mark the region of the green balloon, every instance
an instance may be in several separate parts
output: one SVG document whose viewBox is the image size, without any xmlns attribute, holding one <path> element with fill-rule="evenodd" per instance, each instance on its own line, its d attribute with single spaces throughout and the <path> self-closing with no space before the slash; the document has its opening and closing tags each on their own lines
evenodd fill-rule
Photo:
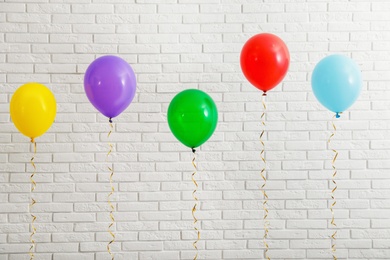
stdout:
<svg viewBox="0 0 390 260">
<path fill-rule="evenodd" d="M 168 109 L 168 123 L 171 130 L 174 135 L 180 142 L 189 147 L 192 148 L 198 147 L 208 140 L 213 133 L 216 127 L 218 119 L 218 112 L 215 104 L 212 98 L 204 92 L 196 89 L 190 89 L 181 92 L 176 95 L 171 102 Z"/>
</svg>

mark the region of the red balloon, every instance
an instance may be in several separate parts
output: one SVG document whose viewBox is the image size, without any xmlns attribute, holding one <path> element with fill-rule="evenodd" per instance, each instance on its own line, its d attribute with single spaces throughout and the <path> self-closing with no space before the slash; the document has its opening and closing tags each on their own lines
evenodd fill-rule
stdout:
<svg viewBox="0 0 390 260">
<path fill-rule="evenodd" d="M 240 58 L 240 63 L 243 73 L 249 82 L 257 88 L 265 92 L 270 90 L 280 83 L 286 74 L 289 66 L 290 58 L 289 52 L 287 47 L 281 39 L 275 35 L 267 33 L 261 33 L 263 34 L 258 34 L 250 38 L 243 47 Z"/>
</svg>

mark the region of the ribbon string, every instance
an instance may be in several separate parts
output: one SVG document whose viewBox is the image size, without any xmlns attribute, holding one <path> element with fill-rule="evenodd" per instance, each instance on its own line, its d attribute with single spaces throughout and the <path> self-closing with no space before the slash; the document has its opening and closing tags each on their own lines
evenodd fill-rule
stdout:
<svg viewBox="0 0 390 260">
<path fill-rule="evenodd" d="M 336 181 L 337 171 L 335 164 L 336 161 L 338 156 L 338 151 L 334 149 L 332 149 L 334 156 L 332 162 L 333 173 L 332 177 L 332 181 L 334 185 L 331 192 L 332 204 L 331 202 L 330 210 L 332 215 L 331 224 L 335 229 L 337 226 L 335 222 L 334 212 L 334 208 L 337 202 L 335 197 L 335 193 L 337 189 L 337 185 Z M 331 247 L 333 259 L 336 260 L 338 259 L 336 255 L 336 240 L 337 230 L 335 230 L 331 236 Z M 338 113 L 332 118 L 332 121 L 333 131 L 328 140 L 328 144 L 332 143 L 331 142 L 331 140 L 335 135 L 337 130 L 336 126 L 334 122 L 334 119 L 340 117 Z"/>
<path fill-rule="evenodd" d="M 265 157 L 265 144 L 263 140 L 263 137 L 265 133 L 266 124 L 265 121 L 265 117 L 267 108 L 265 100 L 266 95 L 265 91 L 262 96 L 263 114 L 262 112 L 261 118 L 261 122 L 263 130 L 262 131 L 260 135 L 260 142 L 262 146 L 262 149 L 260 155 L 261 159 L 263 163 L 263 167 L 261 171 L 261 176 L 263 180 L 263 183 L 261 187 L 261 191 L 264 199 L 262 204 L 264 213 L 263 222 L 264 220 L 264 230 L 263 243 L 265 247 L 264 255 L 265 259 L 270 260 L 270 257 L 268 256 L 269 246 L 267 242 L 268 235 L 269 231 L 269 227 L 268 214 L 269 213 L 268 206 L 268 196 L 265 189 L 267 182 L 266 169 L 267 163 Z"/>
<path fill-rule="evenodd" d="M 34 238 L 33 238 L 36 233 L 36 228 L 34 224 L 37 218 L 33 213 L 32 215 L 31 211 L 32 207 L 36 204 L 36 201 L 31 194 L 31 202 L 29 205 L 29 210 L 31 217 L 31 230 L 30 239 L 31 245 L 29 250 L 30 260 L 34 259 L 35 255 L 34 254 L 35 250 L 35 246 L 36 244 Z M 31 193 L 35 191 L 36 185 L 36 183 L 34 179 L 34 175 L 36 174 L 36 167 L 34 162 L 36 154 L 37 147 L 34 138 L 31 138 L 31 144 L 32 142 L 34 148 L 34 152 L 32 157 L 30 160 L 30 164 L 31 164 L 33 168 L 33 172 L 30 176 L 30 181 L 32 185 L 31 188 Z"/>
<path fill-rule="evenodd" d="M 112 238 L 107 245 L 107 250 L 111 257 L 111 260 L 114 260 L 114 255 L 111 251 L 111 246 L 115 241 L 115 235 L 112 230 L 112 228 L 115 223 L 115 219 L 113 213 L 115 209 L 115 208 L 111 201 L 111 197 L 114 193 L 115 192 L 115 188 L 113 184 L 113 176 L 114 174 L 113 167 L 108 166 L 108 170 L 110 171 L 110 175 L 109 179 L 111 188 L 111 191 L 108 196 L 108 204 L 110 208 L 110 216 L 111 222 L 108 227 L 108 232 L 111 236 Z M 112 143 L 109 142 L 109 150 L 106 156 L 106 163 L 108 160 L 109 156 L 112 152 L 113 151 L 113 147 Z M 110 130 L 107 136 L 108 140 L 114 128 L 113 127 L 112 120 L 110 117 L 109 122 L 110 126 Z"/>
<path fill-rule="evenodd" d="M 193 197 L 195 201 L 195 203 L 192 209 L 192 216 L 194 220 L 193 225 L 194 225 L 194 229 L 197 233 L 197 240 L 193 242 L 193 247 L 194 247 L 196 251 L 196 255 L 194 256 L 193 260 L 196 260 L 198 257 L 198 250 L 197 243 L 199 242 L 200 238 L 200 232 L 197 226 L 198 219 L 196 218 L 195 213 L 197 209 L 198 201 L 196 194 L 198 186 L 198 184 L 195 179 L 194 176 L 196 175 L 197 171 L 197 166 L 195 162 L 196 158 L 195 154 L 196 150 L 194 149 L 192 149 L 193 155 L 192 164 L 194 168 L 194 172 L 192 174 L 192 180 L 195 186 L 195 188 L 192 194 Z"/>
</svg>

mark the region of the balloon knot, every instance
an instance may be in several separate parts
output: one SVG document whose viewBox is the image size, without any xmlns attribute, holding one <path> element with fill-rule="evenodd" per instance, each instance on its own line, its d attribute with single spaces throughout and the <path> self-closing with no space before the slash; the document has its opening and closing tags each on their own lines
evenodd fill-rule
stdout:
<svg viewBox="0 0 390 260">
<path fill-rule="evenodd" d="M 340 115 L 338 111 L 336 114 L 336 118 L 340 118 Z"/>
<path fill-rule="evenodd" d="M 267 96 L 267 94 L 265 90 L 262 95 L 263 96 Z"/>
<path fill-rule="evenodd" d="M 193 153 L 197 152 L 196 151 L 195 148 L 191 148 Z"/>
<path fill-rule="evenodd" d="M 30 141 L 32 142 L 30 143 L 34 143 L 34 138 L 32 136 Z"/>
<path fill-rule="evenodd" d="M 109 120 L 109 123 L 112 123 L 112 118 L 110 116 Z"/>
</svg>

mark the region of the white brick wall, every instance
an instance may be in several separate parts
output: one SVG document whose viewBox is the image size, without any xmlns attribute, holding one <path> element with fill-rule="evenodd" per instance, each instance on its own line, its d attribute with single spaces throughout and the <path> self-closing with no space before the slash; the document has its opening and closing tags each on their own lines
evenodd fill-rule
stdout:
<svg viewBox="0 0 390 260">
<path fill-rule="evenodd" d="M 87 100 L 83 90 L 83 75 L 88 64 L 100 55 L 115 54 L 127 60 L 133 67 L 138 77 L 137 96 L 126 112 L 117 118 L 112 139 L 115 143 L 115 188 L 117 241 L 112 247 L 118 259 L 193 259 L 192 241 L 197 237 L 192 228 L 192 208 L 191 153 L 172 136 L 166 122 L 166 113 L 169 102 L 176 93 L 186 88 L 198 88 L 209 92 L 218 105 L 220 122 L 213 137 L 200 148 L 198 157 L 201 209 L 196 213 L 201 223 L 200 259 L 263 259 L 261 210 L 259 141 L 261 106 L 261 94 L 244 79 L 239 66 L 239 53 L 244 42 L 252 35 L 262 32 L 275 33 L 285 40 L 291 52 L 291 64 L 289 72 L 282 84 L 268 94 L 268 104 L 266 146 L 270 171 L 268 186 L 271 228 L 269 241 L 271 259 L 331 259 L 329 197 L 332 153 L 326 143 L 331 127 L 328 121 L 333 115 L 318 104 L 311 92 L 310 76 L 315 64 L 323 57 L 332 53 L 343 53 L 357 61 L 363 71 L 364 90 L 359 100 L 337 123 L 339 130 L 332 145 L 339 149 L 336 223 L 340 229 L 337 242 L 339 259 L 390 259 L 390 89 L 390 3 L 386 0 L 128 0 L 27 0 L 0 0 L 0 227 L 0 260 L 28 260 L 30 218 L 28 214 L 29 182 L 31 148 L 27 139 L 16 130 L 9 118 L 9 100 L 18 86 L 29 81 L 38 81 L 50 87 L 56 95 L 58 110 L 56 122 L 48 133 L 38 139 L 36 205 L 37 225 L 37 260 L 74 260 L 110 259 L 105 246 L 110 237 L 106 231 L 109 221 L 106 197 L 109 191 L 108 174 L 104 161 L 108 149 L 106 134 L 109 128 L 106 118 L 96 112 Z"/>
</svg>

